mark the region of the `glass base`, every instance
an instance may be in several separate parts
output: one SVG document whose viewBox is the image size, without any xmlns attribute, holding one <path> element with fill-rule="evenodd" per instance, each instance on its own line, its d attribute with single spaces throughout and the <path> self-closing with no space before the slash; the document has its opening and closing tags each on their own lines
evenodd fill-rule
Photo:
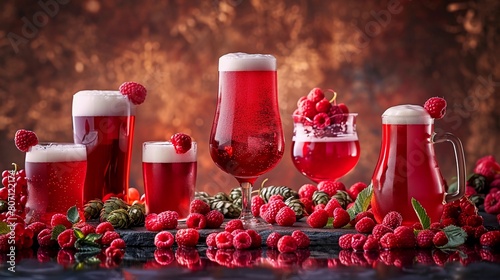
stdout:
<svg viewBox="0 0 500 280">
<path fill-rule="evenodd" d="M 273 226 L 260 219 L 256 218 L 252 216 L 253 217 L 240 217 L 241 221 L 242 220 L 244 228 L 247 229 L 252 229 L 258 231 L 266 230 L 270 230 L 272 227 Z"/>
</svg>

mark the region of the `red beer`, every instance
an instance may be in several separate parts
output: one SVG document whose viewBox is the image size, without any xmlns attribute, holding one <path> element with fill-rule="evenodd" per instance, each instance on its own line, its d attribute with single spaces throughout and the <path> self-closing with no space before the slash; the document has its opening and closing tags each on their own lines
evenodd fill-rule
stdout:
<svg viewBox="0 0 500 280">
<path fill-rule="evenodd" d="M 83 206 L 83 191 L 87 165 L 85 147 L 86 146 L 74 144 L 45 144 L 32 147 L 26 155 L 25 169 L 28 182 L 28 198 L 26 206 L 27 211 L 26 220 L 29 222 L 39 221 L 50 224 L 51 218 L 55 213 L 61 213 L 65 214 L 69 208 L 75 205 L 80 208 Z"/>
<path fill-rule="evenodd" d="M 124 96 L 117 91 L 80 91 L 73 96 L 73 120 L 74 142 L 86 145 L 87 151 L 88 170 L 85 182 L 84 197 L 85 202 L 97 198 L 101 199 L 108 194 L 113 194 L 126 200 L 129 186 L 130 165 L 135 121 L 135 106 Z"/>
<path fill-rule="evenodd" d="M 177 154 L 173 146 L 170 142 L 146 142 L 143 146 L 143 175 L 146 199 L 146 209 L 147 213 L 158 213 L 169 210 L 178 212 L 180 220 L 186 218 L 189 214 L 190 203 L 194 196 L 196 183 L 197 167 L 196 157 L 197 147 L 195 142 L 192 143 L 192 148 L 184 154 Z"/>
</svg>

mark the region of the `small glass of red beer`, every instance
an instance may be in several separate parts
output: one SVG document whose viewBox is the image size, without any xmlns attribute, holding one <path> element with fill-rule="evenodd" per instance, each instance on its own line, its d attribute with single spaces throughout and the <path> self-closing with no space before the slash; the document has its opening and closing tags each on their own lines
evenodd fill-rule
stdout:
<svg viewBox="0 0 500 280">
<path fill-rule="evenodd" d="M 41 143 L 30 148 L 30 150 L 26 153 L 25 164 L 26 175 L 28 184 L 28 198 L 26 206 L 26 222 L 40 221 L 49 224 L 52 216 L 56 213 L 61 213 L 65 214 L 70 207 L 75 206 L 81 208 L 83 205 L 83 192 L 87 166 L 86 149 L 84 145 L 69 143 Z"/>
<path fill-rule="evenodd" d="M 146 200 L 146 213 L 158 213 L 169 210 L 176 211 L 179 215 L 179 219 L 185 219 L 189 214 L 189 209 L 191 201 L 194 197 L 197 172 L 197 146 L 196 142 L 192 142 L 192 148 L 185 153 L 179 155 L 170 141 L 156 142 L 152 141 L 143 143 L 143 152 L 142 159 L 144 185 Z"/>
</svg>

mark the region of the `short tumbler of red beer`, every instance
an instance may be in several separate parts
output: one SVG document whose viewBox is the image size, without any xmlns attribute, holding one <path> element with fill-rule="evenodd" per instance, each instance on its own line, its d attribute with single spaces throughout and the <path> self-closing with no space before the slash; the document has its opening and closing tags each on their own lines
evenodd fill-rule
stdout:
<svg viewBox="0 0 500 280">
<path fill-rule="evenodd" d="M 76 93 L 73 97 L 72 111 L 73 121 L 74 142 L 85 145 L 87 149 L 88 170 L 85 182 L 84 202 L 97 198 L 102 199 L 106 194 L 122 198 L 126 200 L 129 186 L 130 163 L 131 159 L 136 107 L 128 98 L 117 91 L 84 90 Z"/>
<path fill-rule="evenodd" d="M 51 216 L 56 213 L 66 213 L 69 208 L 73 206 L 82 207 L 83 203 L 83 190 L 87 167 L 86 150 L 84 145 L 68 143 L 46 143 L 33 146 L 26 154 L 25 163 L 25 167 L 28 184 L 28 198 L 26 206 L 26 221 L 29 222 L 39 221 L 50 224 Z"/>
<path fill-rule="evenodd" d="M 164 142 L 147 142 L 143 143 L 143 175 L 146 200 L 146 213 L 158 213 L 169 210 L 178 212 L 180 220 L 188 217 L 189 211 L 190 203 L 194 196 L 197 172 L 197 162 L 196 158 L 197 152 L 197 146 L 195 142 L 192 142 L 192 148 L 185 153 L 179 155 L 171 142 L 166 141 Z"/>
</svg>

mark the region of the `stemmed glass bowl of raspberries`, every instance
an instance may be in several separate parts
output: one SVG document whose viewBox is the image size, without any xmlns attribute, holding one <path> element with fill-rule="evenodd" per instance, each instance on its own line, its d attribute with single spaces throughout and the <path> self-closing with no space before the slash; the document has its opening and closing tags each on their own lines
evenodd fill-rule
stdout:
<svg viewBox="0 0 500 280">
<path fill-rule="evenodd" d="M 298 107 L 293 114 L 294 130 L 292 141 L 292 160 L 296 168 L 304 175 L 313 181 L 318 182 L 325 180 L 336 180 L 343 176 L 353 169 L 359 160 L 360 154 L 360 147 L 356 129 L 356 113 L 350 113 L 345 104 L 336 102 L 337 93 L 331 90 L 324 91 L 319 88 L 314 88 L 307 95 L 300 98 L 297 104 Z M 333 94 L 333 98 L 329 101 L 325 95 Z"/>
</svg>

